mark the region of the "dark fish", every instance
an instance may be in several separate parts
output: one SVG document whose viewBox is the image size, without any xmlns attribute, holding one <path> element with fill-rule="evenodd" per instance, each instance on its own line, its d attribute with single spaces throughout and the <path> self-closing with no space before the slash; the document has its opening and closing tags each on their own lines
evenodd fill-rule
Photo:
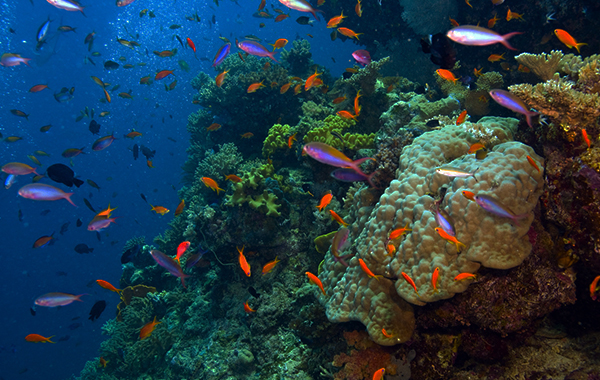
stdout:
<svg viewBox="0 0 600 380">
<path fill-rule="evenodd" d="M 23 220 L 23 213 L 21 209 L 19 209 L 18 212 L 18 219 L 21 223 Z"/>
<path fill-rule="evenodd" d="M 66 335 L 62 336 L 58 338 L 58 342 L 68 341 L 70 338 L 70 336 L 69 335 Z"/>
<path fill-rule="evenodd" d="M 148 203 L 148 202 L 144 194 L 142 193 L 140 193 L 141 198 L 147 203 Z"/>
<path fill-rule="evenodd" d="M 68 326 L 68 329 L 72 330 L 72 331 L 82 326 L 82 324 L 81 323 L 75 322 Z"/>
<path fill-rule="evenodd" d="M 256 291 L 254 287 L 250 286 L 248 289 L 249 292 L 253 297 L 258 298 L 260 297 L 260 294 Z"/>
<path fill-rule="evenodd" d="M 59 235 L 64 235 L 64 233 L 68 231 L 68 228 L 70 224 L 70 222 L 67 222 L 62 225 L 59 233 L 61 234 Z"/>
<path fill-rule="evenodd" d="M 111 241 L 110 244 L 112 246 L 116 245 L 119 241 L 117 240 L 113 241 Z"/>
<path fill-rule="evenodd" d="M 99 232 L 97 230 L 96 233 L 97 239 L 100 243 L 101 241 L 101 236 Z"/>
<path fill-rule="evenodd" d="M 91 204 L 86 198 L 84 198 L 84 202 L 89 209 L 93 212 L 96 213 L 96 211 Z"/>
<path fill-rule="evenodd" d="M 97 189 L 98 190 L 100 190 L 99 184 L 98 186 L 93 180 L 87 179 L 86 182 L 91 186 Z"/>
<path fill-rule="evenodd" d="M 89 319 L 92 321 L 99 318 L 102 313 L 106 307 L 106 302 L 103 300 L 99 301 L 97 301 L 93 306 L 89 314 L 90 315 Z"/>
<path fill-rule="evenodd" d="M 12 28 L 9 27 L 9 32 L 13 34 L 17 33 L 16 32 L 16 30 Z"/>
<path fill-rule="evenodd" d="M 152 160 L 156 152 L 156 150 L 152 150 L 142 145 L 140 148 L 141 152 L 146 158 L 148 160 Z"/>
<path fill-rule="evenodd" d="M 170 137 L 167 137 L 167 139 L 175 143 L 177 142 L 174 138 Z"/>
<path fill-rule="evenodd" d="M 116 62 L 109 60 L 104 63 L 104 68 L 108 70 L 115 69 L 119 68 L 120 65 Z"/>
<path fill-rule="evenodd" d="M 194 267 L 202 258 L 205 253 L 209 251 L 205 251 L 199 250 L 199 252 L 189 257 L 187 261 L 186 262 L 186 268 L 188 269 Z"/>
<path fill-rule="evenodd" d="M 58 271 L 57 270 L 56 275 L 60 277 L 63 276 L 67 276 L 67 272 L 62 271 Z"/>
<path fill-rule="evenodd" d="M 82 219 L 77 219 L 76 225 L 77 227 L 81 227 L 83 223 L 81 220 Z"/>
<path fill-rule="evenodd" d="M 60 103 L 64 103 L 69 101 L 73 99 L 74 95 L 73 96 L 75 88 L 71 86 L 71 89 L 64 87 L 57 93 L 53 94 L 56 101 Z"/>
<path fill-rule="evenodd" d="M 99 134 L 99 132 L 101 125 L 94 120 L 92 120 L 89 125 L 89 128 L 88 128 L 91 133 L 95 135 Z"/>
<path fill-rule="evenodd" d="M 139 146 L 136 144 L 134 144 L 133 149 L 133 154 L 134 160 L 138 160 L 137 159 L 139 156 Z"/>
<path fill-rule="evenodd" d="M 430 40 L 423 38 L 420 41 L 422 51 L 427 54 L 431 54 L 430 58 L 433 63 L 439 66 L 443 69 L 451 70 L 454 66 L 456 62 L 456 52 L 450 39 L 443 33 L 439 33 L 432 36 Z"/>
<path fill-rule="evenodd" d="M 180 43 L 182 47 L 185 47 L 183 42 L 179 36 L 177 35 L 175 35 L 176 38 Z"/>
<path fill-rule="evenodd" d="M 48 215 L 47 214 L 51 211 L 48 209 L 43 211 L 39 214 L 42 216 Z"/>
<path fill-rule="evenodd" d="M 30 307 L 30 312 L 32 316 L 36 316 L 36 311 L 34 307 Z"/>
<path fill-rule="evenodd" d="M 85 244 L 81 243 L 81 244 L 76 245 L 74 249 L 77 253 L 82 254 L 86 253 L 91 253 L 95 250 L 94 249 L 89 247 Z"/>
<path fill-rule="evenodd" d="M 173 30 L 181 28 L 181 25 L 177 24 L 173 24 L 169 26 L 170 27 L 168 28 Z"/>
<path fill-rule="evenodd" d="M 312 25 L 312 21 L 309 17 L 305 16 L 301 16 L 296 19 L 296 22 L 301 25 Z"/>
<path fill-rule="evenodd" d="M 139 251 L 140 249 L 140 245 L 135 244 L 137 245 L 135 245 L 124 252 L 121 257 L 121 263 L 124 264 L 131 262 Z"/>
<path fill-rule="evenodd" d="M 69 187 L 75 186 L 80 187 L 84 182 L 74 177 L 74 171 L 67 166 L 61 163 L 52 165 L 48 168 L 46 173 L 49 178 L 58 183 L 61 183 Z"/>
<path fill-rule="evenodd" d="M 330 35 L 331 41 L 335 41 L 337 38 L 338 37 L 337 30 L 333 30 Z M 334 61 L 335 63 L 335 60 Z"/>
<path fill-rule="evenodd" d="M 429 121 L 425 124 L 430 128 L 435 128 L 439 126 L 440 126 L 440 124 L 439 120 L 434 119 Z"/>
</svg>

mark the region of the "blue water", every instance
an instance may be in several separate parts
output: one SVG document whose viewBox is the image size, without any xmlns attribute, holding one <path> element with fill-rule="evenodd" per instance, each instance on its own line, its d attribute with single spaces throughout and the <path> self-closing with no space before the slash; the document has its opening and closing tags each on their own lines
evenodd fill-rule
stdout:
<svg viewBox="0 0 600 380">
<path fill-rule="evenodd" d="M 14 161 L 32 164 L 26 156 L 39 149 L 49 153 L 52 157 L 38 157 L 42 162 L 41 172 L 54 163 L 71 164 L 60 155 L 65 149 L 85 147 L 85 154 L 73 158 L 73 169 L 79 178 L 93 180 L 102 188 L 98 191 L 87 184 L 72 189 L 75 208 L 64 200 L 46 202 L 23 199 L 17 195 L 18 188 L 30 182 L 31 176 L 20 177 L 10 189 L 0 191 L 0 228 L 3 234 L 0 295 L 0 379 L 62 379 L 79 373 L 85 362 L 97 356 L 100 342 L 107 337 L 101 334 L 101 326 L 114 315 L 119 296 L 91 283 L 98 278 L 118 285 L 121 272 L 120 255 L 125 242 L 135 236 L 146 236 L 146 243 L 165 230 L 179 201 L 177 191 L 181 186 L 181 165 L 185 162 L 189 136 L 186 130 L 187 116 L 198 108 L 191 103 L 193 92 L 189 82 L 200 70 L 215 75 L 210 62 L 221 45 L 220 34 L 233 40 L 252 33 L 270 42 L 282 37 L 290 40 L 312 34 L 314 61 L 329 68 L 333 75 L 340 75 L 351 59 L 350 53 L 357 48 L 352 42 L 331 41 L 323 23 L 314 27 L 298 25 L 294 20 L 303 14 L 292 10 L 290 19 L 280 23 L 266 22 L 266 28 L 257 27 L 262 20 L 252 17 L 258 2 L 222 2 L 218 8 L 213 3 L 196 1 L 156 2 L 138 1 L 120 9 L 110 1 L 84 2 L 86 18 L 80 13 L 61 10 L 42 0 L 3 2 L 0 12 L 4 23 L 0 32 L 0 53 L 15 53 L 31 59 L 30 66 L 0 67 L 0 76 L 3 86 L 0 114 L 0 131 L 3 136 L 21 136 L 23 140 L 12 143 L 1 142 L 0 164 Z M 87 293 L 83 300 L 61 308 L 38 308 L 35 317 L 29 313 L 34 299 L 47 292 Z M 101 241 L 85 227 L 95 214 L 84 205 L 83 198 L 87 198 L 97 210 L 116 205 L 117 223 L 101 232 Z M 174 69 L 178 84 L 175 90 L 166 92 L 163 83 L 170 84 L 172 77 L 150 86 L 140 85 L 139 79 L 163 69 Z M 131 149 L 135 142 L 157 150 L 151 170 L 142 157 L 134 162 Z M 96 76 L 120 89 L 112 94 L 112 104 L 102 104 L 103 92 L 89 77 Z M 52 20 L 47 43 L 40 52 L 35 52 L 37 30 L 48 17 Z M 100 137 L 87 130 L 91 118 L 74 121 L 85 107 L 95 110 L 95 120 L 101 124 Z M 95 139 L 113 133 L 118 139 L 107 149 L 94 153 L 90 148 Z M 147 63 L 145 67 L 107 71 L 102 64 L 109 59 L 121 63 Z M 89 310 L 97 300 L 106 300 L 108 306 L 98 321 L 88 321 Z M 175 33 L 183 39 L 190 37 L 196 44 L 198 57 L 208 57 L 210 61 L 196 60 L 190 49 L 183 49 L 175 38 Z M 53 336 L 57 344 L 32 344 L 23 339 L 30 333 Z M 52 95 L 63 87 L 76 88 L 71 102 L 58 103 Z M 37 249 L 31 248 L 36 238 L 53 233 L 56 239 L 53 245 Z M 92 51 L 101 52 L 101 57 L 92 57 L 82 40 L 93 30 L 96 34 Z M 173 211 L 164 216 L 156 215 L 139 194 L 144 194 L 151 204 L 165 206 Z M 152 50 L 180 49 L 174 58 L 158 58 Z M 138 41 L 142 46 L 132 50 L 116 42 L 117 37 Z M 73 248 L 82 242 L 95 249 L 91 254 L 77 254 Z M 133 141 L 122 137 L 133 128 L 144 134 Z M 60 33 L 55 30 L 60 24 L 75 27 L 77 32 Z M 27 92 L 35 84 L 47 84 L 50 88 L 37 93 Z M 9 109 L 19 109 L 30 115 L 28 120 L 12 115 Z M 199 23 L 187 21 L 183 17 L 197 12 L 203 20 Z M 155 12 L 156 18 L 140 17 L 139 13 L 144 7 Z M 177 63 L 182 58 L 192 67 L 189 73 L 182 71 Z M 133 100 L 123 99 L 115 94 L 132 90 Z M 39 128 L 48 124 L 53 125 L 48 133 L 40 133 Z M 69 228 L 63 235 L 59 234 L 62 225 L 69 222 Z M 42 182 L 69 190 L 45 178 Z M 83 63 L 86 56 L 95 62 L 96 66 Z M 100 111 L 110 111 L 110 116 L 98 117 Z M 78 218 L 84 222 L 82 228 L 74 226 Z M 173 24 L 183 25 L 179 30 L 168 29 Z M 216 19 L 214 26 L 207 23 L 213 14 Z M 44 217 L 39 214 L 45 210 L 50 210 Z"/>
</svg>

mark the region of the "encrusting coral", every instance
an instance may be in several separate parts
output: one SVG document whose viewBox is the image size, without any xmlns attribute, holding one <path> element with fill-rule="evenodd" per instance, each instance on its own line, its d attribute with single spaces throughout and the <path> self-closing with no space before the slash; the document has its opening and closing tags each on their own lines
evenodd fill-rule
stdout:
<svg viewBox="0 0 600 380">
<path fill-rule="evenodd" d="M 412 309 L 404 300 L 417 305 L 448 298 L 466 290 L 471 280 L 455 281 L 455 277 L 461 273 L 476 273 L 481 265 L 491 268 L 506 269 L 519 265 L 530 253 L 531 247 L 526 235 L 533 218 L 532 212 L 542 191 L 543 177 L 528 161 L 526 156 L 532 157 L 541 169 L 543 161 L 529 146 L 507 140 L 513 131 L 507 125 L 513 126 L 517 123 L 503 123 L 501 118 L 487 118 L 476 130 L 487 132 L 490 152 L 482 161 L 466 154 L 469 146 L 478 140 L 462 126 L 447 126 L 439 130 L 423 134 L 403 150 L 397 175 L 374 208 L 364 215 L 359 211 L 357 221 L 351 225 L 349 238 L 353 243 L 351 248 L 339 254 L 350 255 L 347 268 L 330 254 L 326 255 L 321 277 L 327 296 L 319 295 L 330 321 L 339 322 L 353 320 L 361 321 L 375 342 L 384 345 L 392 345 L 410 339 L 414 322 Z M 519 215 L 519 221 L 497 216 L 483 209 L 462 195 L 463 189 L 492 197 Z M 434 229 L 438 226 L 434 213 L 435 197 L 440 197 L 440 208 L 448 213 L 453 220 L 457 240 L 467 246 L 459 253 L 456 245 L 440 237 Z M 454 178 L 439 174 L 435 169 L 441 166 L 449 166 L 474 175 Z M 399 239 L 388 241 L 390 231 L 408 225 L 412 231 Z M 359 265 L 359 258 L 363 259 L 369 269 L 376 275 L 385 277 L 371 278 Z M 435 268 L 439 268 L 439 278 L 434 289 L 432 278 Z M 387 250 L 390 242 L 397 251 L 390 257 Z M 404 278 L 405 274 L 414 281 L 416 289 Z"/>
</svg>

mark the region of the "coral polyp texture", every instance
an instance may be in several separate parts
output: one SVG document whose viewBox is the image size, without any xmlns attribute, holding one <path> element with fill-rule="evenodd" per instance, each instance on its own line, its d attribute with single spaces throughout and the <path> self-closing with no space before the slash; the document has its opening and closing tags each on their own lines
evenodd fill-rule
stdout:
<svg viewBox="0 0 600 380">
<path fill-rule="evenodd" d="M 454 280 L 461 273 L 476 273 L 481 265 L 489 268 L 508 269 L 519 265 L 529 254 L 532 248 L 526 234 L 534 217 L 533 212 L 543 188 L 543 160 L 530 147 L 518 142 L 510 141 L 517 124 L 516 119 L 484 118 L 477 123 L 466 123 L 460 126 L 446 126 L 439 130 L 423 134 L 403 150 L 396 176 L 369 214 L 358 212 L 357 220 L 350 230 L 351 246 L 339 254 L 351 256 L 346 267 L 332 256 L 331 251 L 326 255 L 320 276 L 327 294 L 320 297 L 330 321 L 337 322 L 357 320 L 362 322 L 375 342 L 384 345 L 392 345 L 410 339 L 414 325 L 411 303 L 417 306 L 449 298 L 466 290 L 472 280 Z M 505 208 L 510 209 L 518 218 L 501 217 L 482 208 L 461 194 L 465 190 L 494 199 Z M 456 239 L 465 246 L 459 250 L 458 245 L 441 237 L 435 229 L 439 227 L 434 214 L 437 197 L 440 209 L 446 212 L 453 221 Z M 485 158 L 479 160 L 472 154 L 466 154 L 470 146 L 479 141 L 484 142 L 490 151 Z M 449 177 L 435 171 L 443 166 L 474 174 L 461 177 Z M 410 230 L 404 236 L 388 241 L 391 231 L 407 226 Z M 359 265 L 360 258 L 377 278 L 370 277 Z M 436 267 L 440 275 L 434 288 L 432 277 Z M 390 257 L 388 244 L 393 244 L 395 251 Z M 534 160 L 540 172 L 529 161 L 527 156 Z M 406 277 L 414 280 L 414 288 Z"/>
</svg>

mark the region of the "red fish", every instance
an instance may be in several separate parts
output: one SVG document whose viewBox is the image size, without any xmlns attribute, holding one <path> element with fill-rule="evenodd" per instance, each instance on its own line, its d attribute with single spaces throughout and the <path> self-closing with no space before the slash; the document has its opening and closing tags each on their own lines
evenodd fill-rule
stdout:
<svg viewBox="0 0 600 380">
<path fill-rule="evenodd" d="M 588 149 L 590 149 L 591 145 L 586 129 L 583 129 L 582 127 L 582 136 L 587 145 Z"/>
<path fill-rule="evenodd" d="M 263 266 L 262 271 L 262 275 L 264 275 L 268 273 L 273 270 L 277 263 L 281 261 L 276 257 L 274 260 L 269 262 Z"/>
<path fill-rule="evenodd" d="M 321 199 L 319 204 L 315 207 L 318 208 L 320 212 L 321 211 L 330 203 L 333 197 L 332 193 L 330 191 L 329 193 L 324 195 Z"/>
<path fill-rule="evenodd" d="M 251 268 L 247 261 L 245 256 L 243 253 L 244 248 L 243 246 L 241 250 L 237 247 L 236 248 L 239 253 L 239 263 L 241 268 L 245 274 L 249 277 L 251 276 Z"/>
<path fill-rule="evenodd" d="M 43 90 L 48 88 L 48 86 L 43 84 L 39 84 L 34 86 L 29 89 L 29 92 L 34 93 L 39 92 Z"/>
<path fill-rule="evenodd" d="M 115 292 L 119 294 L 121 293 L 121 289 L 118 289 L 108 282 L 103 280 L 99 280 L 101 279 L 95 281 L 99 284 L 98 285 L 105 289 Z"/>
<path fill-rule="evenodd" d="M 256 312 L 256 310 L 252 309 L 249 305 L 247 300 L 243 305 L 244 309 L 245 312 L 248 313 Z"/>
<path fill-rule="evenodd" d="M 37 175 L 39 175 L 40 174 L 36 173 L 36 168 L 30 166 L 26 164 L 16 162 L 12 162 L 4 165 L 1 169 L 4 172 L 8 174 L 17 175 L 27 175 L 33 173 Z"/>
<path fill-rule="evenodd" d="M 318 277 L 313 274 L 309 272 L 305 272 L 305 273 L 308 277 L 310 282 L 318 286 L 320 286 L 319 287 L 324 295 L 326 295 L 323 285 L 321 281 Z"/>
<path fill-rule="evenodd" d="M 41 335 L 37 334 L 30 334 L 25 337 L 25 341 L 36 343 L 55 343 L 57 342 L 52 342 L 50 339 L 55 336 L 45 337 Z"/>
<path fill-rule="evenodd" d="M 60 189 L 49 185 L 38 183 L 33 183 L 24 186 L 19 190 L 18 194 L 22 197 L 28 199 L 44 201 L 52 201 L 61 199 L 65 199 L 74 206 L 77 207 L 71 200 L 70 198 L 74 193 L 66 193 Z"/>
<path fill-rule="evenodd" d="M 175 259 L 180 265 L 180 259 L 190 246 L 192 244 L 188 241 L 183 241 L 185 242 L 180 243 L 177 249 L 177 254 Z"/>
<path fill-rule="evenodd" d="M 155 76 L 155 80 L 160 80 L 170 75 L 174 75 L 172 70 L 164 70 L 157 72 Z"/>
<path fill-rule="evenodd" d="M 43 247 L 49 244 L 51 240 L 53 240 L 54 239 L 52 235 L 50 236 L 44 236 L 39 238 L 34 242 L 33 247 L 34 249 Z"/>
<path fill-rule="evenodd" d="M 143 340 L 149 337 L 155 329 L 158 324 L 163 323 L 161 322 L 157 322 L 156 320 L 156 316 L 155 316 L 153 321 L 148 323 L 142 327 L 139 334 L 140 340 Z"/>
<path fill-rule="evenodd" d="M 34 301 L 35 305 L 46 307 L 52 307 L 65 306 L 75 301 L 83 302 L 80 297 L 88 294 L 73 295 L 64 293 L 56 292 L 45 294 L 39 297 Z"/>
</svg>

